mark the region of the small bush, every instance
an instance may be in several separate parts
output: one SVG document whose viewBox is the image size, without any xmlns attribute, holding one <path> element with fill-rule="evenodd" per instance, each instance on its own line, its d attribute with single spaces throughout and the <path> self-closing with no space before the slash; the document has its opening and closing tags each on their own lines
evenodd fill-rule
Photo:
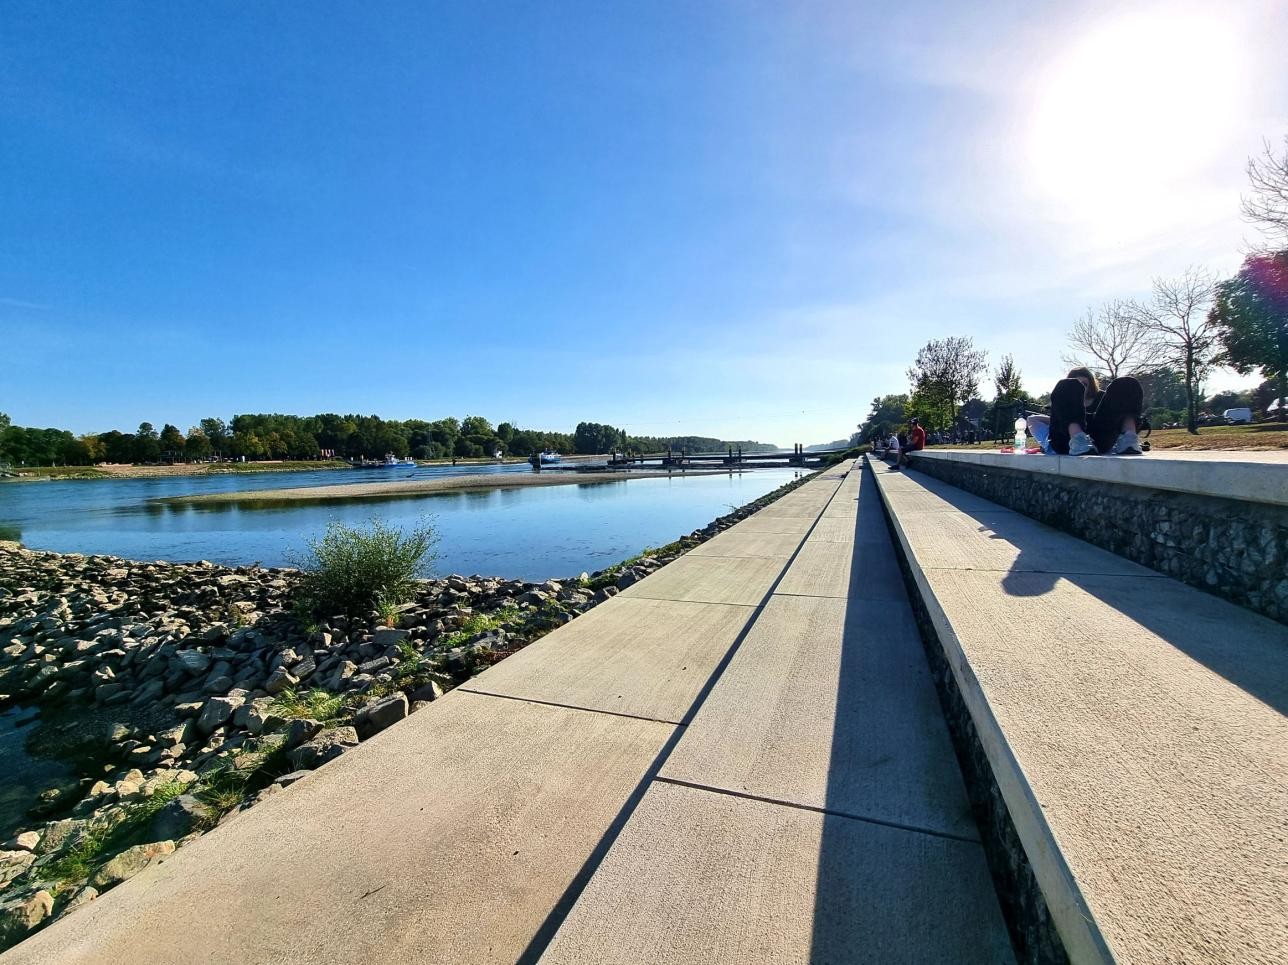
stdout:
<svg viewBox="0 0 1288 965">
<path fill-rule="evenodd" d="M 308 553 L 294 561 L 303 573 L 299 597 L 309 611 L 319 616 L 339 614 L 352 618 L 383 607 L 387 610 L 410 599 L 413 593 L 415 580 L 425 574 L 436 556 L 431 551 L 438 538 L 429 525 L 423 525 L 407 533 L 373 519 L 368 529 L 359 529 L 335 520 L 330 523 L 324 536 L 310 541 Z"/>
</svg>

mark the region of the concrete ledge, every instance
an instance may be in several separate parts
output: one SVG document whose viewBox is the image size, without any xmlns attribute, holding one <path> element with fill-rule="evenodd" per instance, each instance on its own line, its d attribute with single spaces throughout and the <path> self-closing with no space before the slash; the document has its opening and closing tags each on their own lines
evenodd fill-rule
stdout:
<svg viewBox="0 0 1288 965">
<path fill-rule="evenodd" d="M 1288 453 L 1152 453 L 1143 457 L 1073 457 L 1017 456 L 983 451 L 935 450 L 915 454 L 912 462 L 921 495 L 907 499 L 951 509 L 934 488 L 946 483 L 955 488 L 955 508 L 974 509 L 961 501 L 980 498 L 1023 514 L 1094 545 L 1281 622 L 1288 621 Z"/>
<path fill-rule="evenodd" d="M 1063 477 L 1284 506 L 1288 506 L 1288 452 L 1228 451 L 1170 451 L 1152 452 L 1142 457 L 1079 457 L 1006 454 L 992 451 L 935 449 L 919 451 L 912 455 L 913 462 L 943 460 L 999 468 L 1051 474 Z"/>
<path fill-rule="evenodd" d="M 963 707 L 1071 962 L 1280 962 L 1288 959 L 1288 921 L 1282 901 L 1288 889 L 1285 819 L 1288 810 L 1288 630 L 1262 617 L 1154 574 L 1132 575 L 1114 557 L 995 506 L 981 511 L 977 500 L 934 479 L 924 480 L 937 505 L 927 505 L 921 474 L 898 474 L 871 462 L 895 535 L 931 627 L 956 698 Z M 1005 563 L 1023 558 L 1040 562 L 1030 569 Z M 959 551 L 943 552 L 944 540 L 965 544 Z M 989 542 L 1009 542 L 1015 550 L 1003 552 Z M 955 512 L 962 525 L 942 525 Z M 1062 570 L 1061 559 L 1080 561 Z"/>
</svg>

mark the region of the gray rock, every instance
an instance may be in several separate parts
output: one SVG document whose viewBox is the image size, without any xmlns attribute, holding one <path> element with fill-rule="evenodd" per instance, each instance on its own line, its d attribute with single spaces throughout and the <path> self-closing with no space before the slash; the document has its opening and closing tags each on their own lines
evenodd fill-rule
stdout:
<svg viewBox="0 0 1288 965">
<path fill-rule="evenodd" d="M 35 831 L 28 831 L 19 834 L 5 844 L 5 848 L 12 850 L 35 851 L 40 842 L 41 836 L 39 832 Z"/>
<path fill-rule="evenodd" d="M 15 944 L 32 931 L 38 927 L 52 914 L 54 902 L 52 895 L 48 891 L 40 890 L 29 896 L 10 901 L 0 906 L 0 948 Z"/>
<path fill-rule="evenodd" d="M 302 718 L 289 720 L 285 729 L 285 746 L 288 750 L 296 747 L 315 736 L 322 728 L 322 723 L 314 719 Z"/>
<path fill-rule="evenodd" d="M 42 839 L 37 849 L 38 854 L 45 855 L 55 853 L 74 842 L 86 828 L 87 822 L 83 820 L 70 818 L 50 823 L 46 825 Z"/>
<path fill-rule="evenodd" d="M 88 883 L 99 890 L 109 888 L 132 877 L 141 871 L 156 858 L 168 855 L 175 851 L 174 841 L 166 840 L 136 846 L 126 849 L 99 867 L 91 876 Z"/>
<path fill-rule="evenodd" d="M 213 661 L 209 655 L 195 650 L 181 651 L 174 658 L 174 662 L 189 675 L 198 676 L 205 674 L 209 669 Z"/>
<path fill-rule="evenodd" d="M 96 888 L 90 886 L 86 886 L 77 890 L 62 908 L 59 913 L 59 917 L 70 913 L 78 908 L 91 902 L 98 897 L 99 893 Z"/>
<path fill-rule="evenodd" d="M 155 816 L 149 828 L 149 836 L 156 840 L 163 841 L 181 839 L 201 827 L 208 826 L 214 814 L 193 795 L 185 794 L 177 797 L 166 804 Z"/>
<path fill-rule="evenodd" d="M 35 855 L 25 850 L 16 850 L 12 851 L 0 851 L 0 887 L 4 886 L 25 873 L 36 860 Z"/>
<path fill-rule="evenodd" d="M 305 770 L 297 770 L 282 776 L 277 779 L 276 783 L 284 788 L 292 785 L 308 775 L 312 772 Z"/>
<path fill-rule="evenodd" d="M 384 729 L 408 716 L 409 710 L 407 698 L 404 694 L 399 693 L 370 702 L 360 709 L 355 719 L 355 728 L 360 738 L 365 740 Z"/>
<path fill-rule="evenodd" d="M 359 743 L 358 733 L 354 727 L 346 726 L 324 730 L 304 744 L 288 753 L 288 759 L 294 770 L 305 770 L 315 768 L 339 756 Z"/>
<path fill-rule="evenodd" d="M 298 683 L 298 679 L 291 674 L 285 667 L 279 667 L 271 673 L 266 682 L 265 689 L 269 694 L 276 695 Z"/>
<path fill-rule="evenodd" d="M 197 730 L 204 735 L 208 735 L 229 720 L 233 712 L 244 703 L 244 698 L 231 696 L 215 696 L 208 699 L 197 720 Z"/>
<path fill-rule="evenodd" d="M 441 686 L 435 681 L 431 681 L 411 692 L 410 699 L 414 702 L 423 702 L 436 700 L 443 696 L 445 692 Z"/>
<path fill-rule="evenodd" d="M 385 647 L 397 644 L 407 639 L 409 635 L 409 631 L 404 629 L 386 628 L 379 628 L 374 632 L 371 643 L 377 647 Z"/>
</svg>

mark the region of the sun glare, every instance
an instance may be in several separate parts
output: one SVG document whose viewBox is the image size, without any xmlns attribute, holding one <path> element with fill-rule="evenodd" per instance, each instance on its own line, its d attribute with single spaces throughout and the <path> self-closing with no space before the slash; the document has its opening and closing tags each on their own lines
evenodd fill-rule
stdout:
<svg viewBox="0 0 1288 965">
<path fill-rule="evenodd" d="M 1052 219 L 1099 222 L 1105 226 L 1123 227 L 1182 199 L 1176 197 L 1219 156 L 1226 152 L 1239 106 L 1245 98 L 1243 60 L 1235 27 L 1215 16 L 1174 10 L 1150 16 L 1136 14 L 1117 17 L 1097 25 L 1057 56 L 1037 85 L 1033 120 L 1029 131 L 1028 174 L 1035 194 Z"/>
</svg>

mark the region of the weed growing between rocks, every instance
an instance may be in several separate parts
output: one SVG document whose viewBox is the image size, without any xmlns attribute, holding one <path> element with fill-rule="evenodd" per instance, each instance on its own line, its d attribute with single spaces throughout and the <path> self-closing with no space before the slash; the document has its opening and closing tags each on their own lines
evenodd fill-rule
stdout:
<svg viewBox="0 0 1288 965">
<path fill-rule="evenodd" d="M 37 823 L 14 835 L 0 850 L 0 949 L 133 875 L 157 858 L 291 784 L 475 675 L 804 483 L 805 476 L 663 547 L 649 549 L 601 572 L 539 583 L 459 576 L 417 581 L 413 576 L 429 557 L 433 534 L 332 530 L 319 543 L 321 572 L 157 563 L 35 552 L 0 542 L 0 707 L 11 701 L 41 705 L 42 726 L 32 746 L 72 751 L 84 776 L 79 789 L 50 802 Z M 326 595 L 346 572 L 363 581 L 363 593 Z"/>
</svg>

